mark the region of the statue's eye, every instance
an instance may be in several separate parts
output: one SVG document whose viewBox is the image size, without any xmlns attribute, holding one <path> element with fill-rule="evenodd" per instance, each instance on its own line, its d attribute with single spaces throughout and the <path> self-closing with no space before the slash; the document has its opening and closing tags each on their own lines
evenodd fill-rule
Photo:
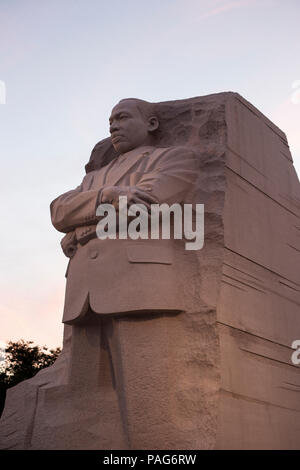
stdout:
<svg viewBox="0 0 300 470">
<path fill-rule="evenodd" d="M 128 116 L 124 114 L 123 114 L 118 118 L 121 120 L 127 119 Z"/>
</svg>

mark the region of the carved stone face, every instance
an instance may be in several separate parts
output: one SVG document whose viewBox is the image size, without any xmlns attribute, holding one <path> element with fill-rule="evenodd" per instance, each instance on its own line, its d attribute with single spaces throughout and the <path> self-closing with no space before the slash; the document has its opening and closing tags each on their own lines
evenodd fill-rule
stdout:
<svg viewBox="0 0 300 470">
<path fill-rule="evenodd" d="M 131 150 L 144 145 L 149 145 L 151 138 L 150 133 L 155 127 L 153 120 L 158 121 L 155 117 L 147 119 L 143 116 L 134 100 L 128 100 L 120 103 L 113 108 L 109 121 L 110 123 L 110 130 L 112 142 L 115 150 L 121 153 L 125 153 Z"/>
</svg>

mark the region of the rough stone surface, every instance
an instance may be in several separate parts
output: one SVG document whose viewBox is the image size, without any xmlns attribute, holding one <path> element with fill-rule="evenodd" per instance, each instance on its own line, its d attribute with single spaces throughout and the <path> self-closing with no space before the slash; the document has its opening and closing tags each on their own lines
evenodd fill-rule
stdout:
<svg viewBox="0 0 300 470">
<path fill-rule="evenodd" d="M 291 343 L 300 336 L 300 318 L 299 314 L 300 296 L 300 188 L 285 135 L 253 106 L 238 95 L 233 95 L 228 101 L 226 107 L 227 139 L 226 162 L 226 192 L 223 216 L 224 226 L 224 251 L 221 287 L 217 305 L 222 377 L 220 392 L 218 435 L 216 446 L 220 448 L 237 448 L 300 449 L 300 368 L 291 362 Z"/>
<path fill-rule="evenodd" d="M 63 352 L 54 365 L 10 390 L 0 425 L 0 449 L 244 449 L 253 448 L 292 449 L 300 446 L 300 409 L 299 404 L 300 368 L 291 363 L 291 342 L 299 337 L 300 325 L 299 309 L 300 299 L 299 269 L 300 245 L 300 186 L 293 165 L 285 135 L 255 108 L 236 93 L 221 93 L 207 96 L 159 104 L 161 129 L 157 142 L 158 146 L 187 146 L 195 150 L 199 167 L 194 202 L 205 203 L 205 247 L 197 252 L 188 252 L 189 276 L 182 293 L 185 297 L 186 312 L 176 315 L 159 315 L 138 320 L 128 317 L 118 321 L 119 334 L 111 333 L 114 319 L 105 320 L 92 317 L 87 327 L 66 325 Z M 105 141 L 104 163 L 97 160 L 97 145 L 86 171 L 92 171 L 117 156 L 111 152 L 109 141 Z M 108 353 L 113 349 L 120 362 L 125 358 L 121 379 L 111 375 Z M 147 352 L 151 346 L 151 337 L 156 339 L 156 350 L 150 363 Z M 123 343 L 121 337 L 130 338 L 130 333 L 134 342 Z M 149 367 L 156 386 L 149 383 Z M 117 392 L 122 377 L 123 396 Z M 154 396 L 149 396 L 149 390 L 155 390 Z"/>
</svg>

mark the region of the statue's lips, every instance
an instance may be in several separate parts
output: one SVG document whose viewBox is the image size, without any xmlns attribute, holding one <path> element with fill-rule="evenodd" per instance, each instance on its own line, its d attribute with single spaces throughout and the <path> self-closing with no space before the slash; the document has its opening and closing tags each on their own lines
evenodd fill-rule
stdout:
<svg viewBox="0 0 300 470">
<path fill-rule="evenodd" d="M 111 135 L 111 139 L 113 143 L 116 143 L 122 140 L 124 140 L 124 136 L 120 135 L 116 135 L 116 134 L 112 136 Z"/>
</svg>

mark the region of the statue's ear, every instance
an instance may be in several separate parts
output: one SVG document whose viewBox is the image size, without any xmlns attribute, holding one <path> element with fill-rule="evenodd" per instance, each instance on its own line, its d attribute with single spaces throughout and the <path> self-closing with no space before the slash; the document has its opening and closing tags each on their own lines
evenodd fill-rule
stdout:
<svg viewBox="0 0 300 470">
<path fill-rule="evenodd" d="M 149 132 L 153 132 L 158 129 L 159 125 L 159 121 L 157 117 L 156 116 L 152 116 L 148 118 L 148 128 Z"/>
</svg>

